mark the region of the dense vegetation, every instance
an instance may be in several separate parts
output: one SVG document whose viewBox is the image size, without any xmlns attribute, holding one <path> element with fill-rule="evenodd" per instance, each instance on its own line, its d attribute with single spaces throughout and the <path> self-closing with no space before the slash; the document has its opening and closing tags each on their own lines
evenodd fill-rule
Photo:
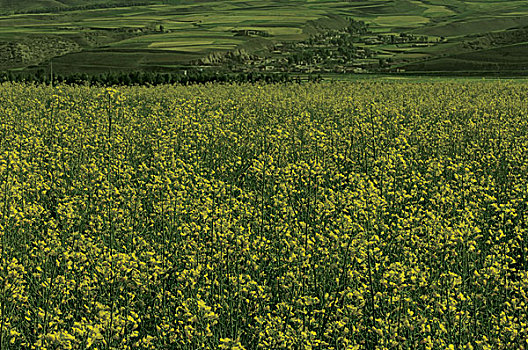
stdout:
<svg viewBox="0 0 528 350">
<path fill-rule="evenodd" d="M 198 349 L 316 348 L 327 349 L 526 349 L 528 336 L 527 303 L 528 98 L 527 83 L 487 82 L 404 83 L 366 82 L 341 84 L 213 85 L 111 88 L 3 84 L 0 89 L 0 293 L 0 348 L 96 349 Z"/>
<path fill-rule="evenodd" d="M 51 85 L 56 84 L 102 86 L 126 86 L 149 85 L 178 84 L 187 84 L 217 82 L 266 82 L 270 83 L 287 82 L 300 82 L 301 76 L 293 76 L 287 73 L 268 73 L 264 72 L 232 73 L 208 70 L 204 71 L 192 69 L 177 73 L 170 72 L 166 73 L 142 71 L 126 72 L 113 72 L 90 74 L 86 73 L 60 74 L 51 74 L 43 70 L 39 70 L 35 72 L 19 72 L 15 73 L 9 72 L 0 75 L 0 82 L 18 82 L 42 84 L 47 84 Z M 320 75 L 312 74 L 302 78 L 303 80 L 318 81 L 322 79 Z"/>
</svg>

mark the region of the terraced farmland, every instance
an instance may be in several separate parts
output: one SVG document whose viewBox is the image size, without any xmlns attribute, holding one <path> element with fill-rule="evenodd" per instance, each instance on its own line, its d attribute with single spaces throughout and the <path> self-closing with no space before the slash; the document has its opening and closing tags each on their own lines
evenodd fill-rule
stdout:
<svg viewBox="0 0 528 350">
<path fill-rule="evenodd" d="M 0 17 L 0 63 L 4 69 L 48 69 L 51 60 L 55 61 L 55 69 L 60 72 L 83 72 L 117 70 L 112 57 L 119 56 L 121 70 L 159 70 L 180 65 L 192 66 L 212 53 L 231 52 L 241 50 L 266 58 L 277 44 L 306 40 L 315 34 L 346 28 L 344 20 L 348 18 L 369 24 L 370 34 L 362 37 L 376 60 L 391 57 L 389 67 L 364 64 L 364 68 L 377 71 L 390 70 L 436 70 L 448 72 L 460 62 L 476 71 L 496 71 L 499 63 L 500 71 L 522 73 L 527 62 L 523 60 L 510 65 L 507 57 L 498 61 L 492 52 L 508 45 L 523 45 L 527 41 L 516 34 L 528 25 L 528 5 L 523 1 L 464 1 L 376 0 L 344 2 L 340 1 L 239 1 L 229 0 L 196 2 L 192 1 L 146 1 L 130 5 L 119 3 L 101 3 L 84 1 L 56 2 L 38 2 L 26 0 L 17 2 L 3 1 L 0 8 L 5 14 Z M 404 41 L 397 44 L 399 50 L 385 50 L 378 36 L 402 35 L 427 35 L 427 45 Z M 503 33 L 510 40 L 488 41 L 480 46 L 468 47 L 467 43 L 491 33 Z M 39 54 L 28 55 L 23 47 L 11 48 L 18 42 L 35 49 Z M 260 34 L 239 35 L 244 31 L 253 31 Z M 43 48 L 41 41 L 54 38 Z M 312 71 L 319 68 L 315 62 Z M 69 44 L 56 44 L 65 41 Z"/>
</svg>

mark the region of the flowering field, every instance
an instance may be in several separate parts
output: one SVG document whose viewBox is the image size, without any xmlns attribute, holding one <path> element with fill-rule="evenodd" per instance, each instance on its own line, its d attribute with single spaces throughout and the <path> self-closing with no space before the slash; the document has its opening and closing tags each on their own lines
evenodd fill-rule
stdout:
<svg viewBox="0 0 528 350">
<path fill-rule="evenodd" d="M 0 86 L 0 349 L 201 349 L 527 349 L 528 249 L 528 84 L 507 82 L 450 82 L 428 83 L 363 82 L 290 85 L 213 85 L 186 87 L 127 88 L 51 87 L 4 84 Z"/>
</svg>

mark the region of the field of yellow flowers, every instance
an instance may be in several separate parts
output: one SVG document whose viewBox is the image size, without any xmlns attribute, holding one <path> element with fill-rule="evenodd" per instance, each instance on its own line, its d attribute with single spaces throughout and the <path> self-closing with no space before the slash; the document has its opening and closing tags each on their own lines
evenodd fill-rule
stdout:
<svg viewBox="0 0 528 350">
<path fill-rule="evenodd" d="M 222 85 L 107 88 L 2 84 L 0 92 L 0 349 L 523 349 L 528 348 L 528 209 L 528 84 L 517 82 L 365 82 L 288 85 Z"/>
</svg>

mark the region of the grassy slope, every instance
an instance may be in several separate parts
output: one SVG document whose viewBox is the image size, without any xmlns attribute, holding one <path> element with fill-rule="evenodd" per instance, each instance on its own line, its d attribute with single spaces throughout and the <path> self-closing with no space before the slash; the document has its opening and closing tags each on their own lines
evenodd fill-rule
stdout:
<svg viewBox="0 0 528 350">
<path fill-rule="evenodd" d="M 447 43 L 430 48 L 386 47 L 407 70 L 449 70 L 458 67 L 475 65 L 476 69 L 496 69 L 498 61 L 503 69 L 518 69 L 524 65 L 524 46 L 520 40 L 497 43 L 490 41 L 477 47 L 468 47 L 465 43 L 489 32 L 503 32 L 528 25 L 528 3 L 524 1 L 400 0 L 371 0 L 348 2 L 333 0 L 295 1 L 254 0 L 246 1 L 229 0 L 207 1 L 137 1 L 153 5 L 82 10 L 79 6 L 103 3 L 97 0 L 70 0 L 22 1 L 0 0 L 0 12 L 31 10 L 46 7 L 73 7 L 69 12 L 6 15 L 0 17 L 0 42 L 27 42 L 27 47 L 32 47 L 33 38 L 53 37 L 76 44 L 72 45 L 54 41 L 55 50 L 39 50 L 50 55 L 19 62 L 5 61 L 3 68 L 22 67 L 47 61 L 52 56 L 61 56 L 55 59 L 57 69 L 86 71 L 122 68 L 127 69 L 161 68 L 186 63 L 215 51 L 226 51 L 238 48 L 249 48 L 271 42 L 304 39 L 311 32 L 310 21 L 318 20 L 326 26 L 332 26 L 333 21 L 321 21 L 330 15 L 347 16 L 366 21 L 375 33 L 391 33 L 406 32 L 447 38 Z M 268 32 L 272 36 L 265 38 L 236 37 L 232 31 L 242 29 L 256 29 Z M 515 62 L 500 56 L 500 47 L 515 45 Z M 0 54 L 10 54 L 13 49 L 0 47 Z M 67 46 L 72 53 L 66 54 L 63 46 Z M 164 27 L 164 32 L 159 32 L 160 25 Z M 461 61 L 467 64 L 457 66 Z"/>
<path fill-rule="evenodd" d="M 99 0 L 0 0 L 0 8 L 2 11 L 21 12 L 37 10 L 44 10 L 52 8 L 66 8 L 98 4 L 119 3 L 127 2 L 128 1 L 109 0 L 111 1 Z M 154 1 L 146 0 L 142 3 L 151 2 L 156 2 Z"/>
</svg>

